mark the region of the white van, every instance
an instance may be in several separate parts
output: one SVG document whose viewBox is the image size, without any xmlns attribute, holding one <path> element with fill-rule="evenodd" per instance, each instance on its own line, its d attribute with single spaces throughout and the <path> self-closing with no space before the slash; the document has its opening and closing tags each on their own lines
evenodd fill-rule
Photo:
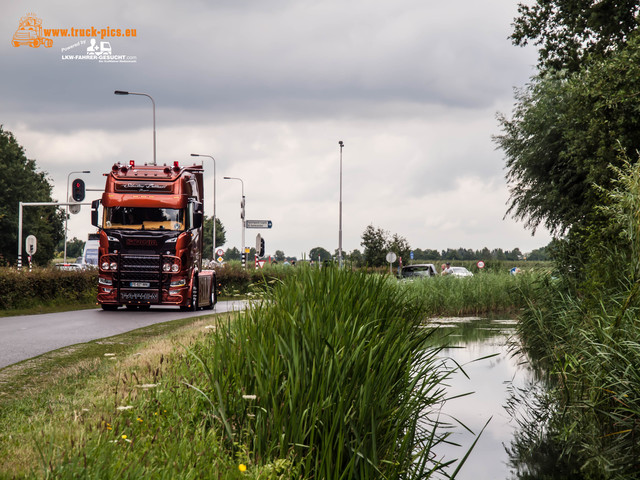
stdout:
<svg viewBox="0 0 640 480">
<path fill-rule="evenodd" d="M 81 262 L 83 268 L 90 268 L 94 267 L 97 268 L 98 264 L 99 234 L 89 234 L 88 240 L 85 244 Z"/>
</svg>

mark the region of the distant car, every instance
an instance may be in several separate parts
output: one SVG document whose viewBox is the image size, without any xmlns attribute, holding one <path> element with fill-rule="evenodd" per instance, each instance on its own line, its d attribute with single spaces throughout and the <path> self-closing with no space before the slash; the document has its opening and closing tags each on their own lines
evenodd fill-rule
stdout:
<svg viewBox="0 0 640 480">
<path fill-rule="evenodd" d="M 469 277 L 473 276 L 473 273 L 468 270 L 467 268 L 463 267 L 452 267 L 450 268 L 454 271 L 450 274 L 457 277 Z"/>
<path fill-rule="evenodd" d="M 415 264 L 413 265 L 408 265 L 403 267 L 401 271 L 401 278 L 426 278 L 437 275 L 436 269 L 433 264 Z"/>
<path fill-rule="evenodd" d="M 72 271 L 81 270 L 83 269 L 83 265 L 78 263 L 57 263 L 55 266 L 57 269 L 65 271 Z"/>
</svg>

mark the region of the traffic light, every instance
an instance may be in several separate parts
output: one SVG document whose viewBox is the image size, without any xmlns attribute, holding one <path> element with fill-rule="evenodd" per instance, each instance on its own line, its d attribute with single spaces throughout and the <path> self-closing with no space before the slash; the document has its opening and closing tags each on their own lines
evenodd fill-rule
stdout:
<svg viewBox="0 0 640 480">
<path fill-rule="evenodd" d="M 243 195 L 241 203 L 241 218 L 244 222 L 245 218 L 245 199 Z"/>
<path fill-rule="evenodd" d="M 265 248 L 265 241 L 261 236 L 261 234 L 257 234 L 256 239 L 256 256 L 258 257 L 262 257 L 264 256 Z"/>
<path fill-rule="evenodd" d="M 83 201 L 85 197 L 85 182 L 81 179 L 74 179 L 72 187 L 72 197 L 74 201 L 79 202 Z"/>
</svg>

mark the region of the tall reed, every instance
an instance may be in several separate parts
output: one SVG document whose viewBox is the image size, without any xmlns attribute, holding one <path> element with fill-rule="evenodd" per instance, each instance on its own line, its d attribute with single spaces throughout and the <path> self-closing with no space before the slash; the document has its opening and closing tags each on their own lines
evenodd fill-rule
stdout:
<svg viewBox="0 0 640 480">
<path fill-rule="evenodd" d="M 504 314 L 513 314 L 519 312 L 521 308 L 526 306 L 529 293 L 538 278 L 546 275 L 542 273 L 528 272 L 515 275 L 511 275 L 507 272 L 480 272 L 471 277 L 460 278 L 449 276 L 441 276 L 400 282 L 398 287 L 407 301 L 421 306 L 428 315 L 435 316 L 441 316 L 484 315 L 497 313 Z"/>
<path fill-rule="evenodd" d="M 269 293 L 262 303 L 252 307 L 236 321 L 216 331 L 207 343 L 191 351 L 202 367 L 202 380 L 194 384 L 227 433 L 228 441 L 246 444 L 258 463 L 278 458 L 294 458 L 305 478 L 346 479 L 427 477 L 442 465 L 429 456 L 430 449 L 444 438 L 434 419 L 435 412 L 444 395 L 442 383 L 448 374 L 437 357 L 438 349 L 425 347 L 431 331 L 421 327 L 422 316 L 417 308 L 406 303 L 401 292 L 393 287 L 381 276 L 352 273 L 332 268 L 320 270 L 302 269 L 293 277 L 287 277 Z"/>
<path fill-rule="evenodd" d="M 607 192 L 607 206 L 601 209 L 610 218 L 609 231 L 591 237 L 591 248 L 584 256 L 593 260 L 587 270 L 590 274 L 579 291 L 572 288 L 572 282 L 546 282 L 532 298 L 530 305 L 518 325 L 524 347 L 542 371 L 547 372 L 550 386 L 549 397 L 538 403 L 557 406 L 556 411 L 550 410 L 533 421 L 545 424 L 534 429 L 530 423 L 524 428 L 529 431 L 545 431 L 546 443 L 552 442 L 560 451 L 560 456 L 578 466 L 582 478 L 612 479 L 635 478 L 640 467 L 640 338 L 640 217 L 640 164 L 628 165 L 618 172 L 618 179 L 611 192 Z M 544 448 L 539 436 L 533 435 L 527 449 Z M 602 239 L 599 243 L 592 242 L 595 237 Z"/>
</svg>

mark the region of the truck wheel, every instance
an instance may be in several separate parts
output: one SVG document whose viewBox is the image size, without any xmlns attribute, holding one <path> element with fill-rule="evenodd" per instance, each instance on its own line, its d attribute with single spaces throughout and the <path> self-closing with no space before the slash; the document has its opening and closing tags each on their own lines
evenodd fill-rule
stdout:
<svg viewBox="0 0 640 480">
<path fill-rule="evenodd" d="M 198 297 L 199 293 L 198 288 L 198 284 L 197 280 L 194 279 L 194 283 L 193 283 L 191 300 L 190 311 L 197 311 L 198 309 Z"/>
<path fill-rule="evenodd" d="M 183 311 L 197 311 L 198 307 L 198 288 L 197 279 L 194 279 L 194 283 L 193 284 L 191 297 L 189 305 L 184 306 L 180 306 L 180 310 Z"/>
</svg>

